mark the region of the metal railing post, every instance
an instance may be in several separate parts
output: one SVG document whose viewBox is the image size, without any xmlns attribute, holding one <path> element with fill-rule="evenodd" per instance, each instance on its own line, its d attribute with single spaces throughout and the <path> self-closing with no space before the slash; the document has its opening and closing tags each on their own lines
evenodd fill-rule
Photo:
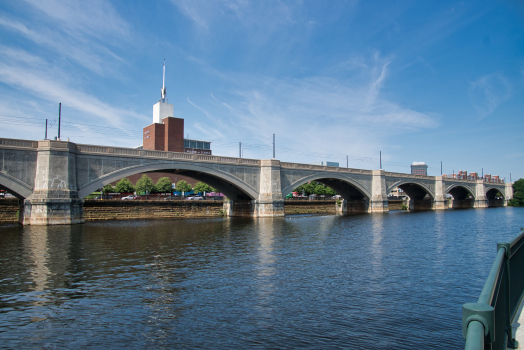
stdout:
<svg viewBox="0 0 524 350">
<path fill-rule="evenodd" d="M 505 249 L 505 259 L 506 263 L 505 269 L 506 277 L 506 285 L 505 287 L 507 291 L 504 296 L 505 300 L 505 330 L 507 334 L 507 348 L 511 348 L 514 349 L 518 348 L 518 343 L 515 339 L 513 332 L 513 329 L 511 325 L 511 316 L 512 312 L 511 307 L 511 274 L 510 267 L 511 247 L 511 243 L 501 242 L 497 244 L 497 251 L 501 248 Z"/>
<path fill-rule="evenodd" d="M 492 306 L 481 303 L 468 303 L 463 305 L 462 324 L 463 337 L 466 338 L 466 349 L 484 349 L 484 343 L 490 344 L 495 341 L 495 318 L 494 309 Z M 472 334 L 472 339 L 468 338 L 470 334 Z"/>
</svg>

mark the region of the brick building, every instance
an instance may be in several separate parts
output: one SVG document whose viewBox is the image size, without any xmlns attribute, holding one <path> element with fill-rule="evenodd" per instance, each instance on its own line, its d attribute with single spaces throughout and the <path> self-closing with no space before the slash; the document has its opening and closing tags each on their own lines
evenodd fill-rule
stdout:
<svg viewBox="0 0 524 350">
<path fill-rule="evenodd" d="M 165 76 L 165 61 L 163 67 L 163 85 L 161 91 L 161 98 L 153 107 L 153 123 L 143 128 L 143 144 L 140 148 L 148 150 L 155 150 L 177 152 L 194 153 L 212 155 L 211 142 L 207 141 L 190 139 L 184 139 L 184 119 L 173 117 L 174 113 L 174 105 L 169 103 L 166 97 Z M 170 177 L 172 184 L 182 180 L 187 182 L 193 187 L 198 181 L 192 178 L 178 174 L 159 172 L 146 173 L 153 181 L 156 184 L 161 177 Z M 134 184 L 141 178 L 143 174 L 136 174 L 127 178 Z M 117 180 L 112 185 L 116 184 Z"/>
<path fill-rule="evenodd" d="M 161 90 L 161 98 L 153 107 L 153 123 L 143 128 L 143 143 L 142 148 L 148 150 L 155 150 L 177 152 L 195 153 L 211 155 L 212 153 L 209 141 L 196 140 L 188 139 L 184 139 L 184 119 L 173 117 L 174 111 L 174 104 L 169 104 L 166 98 L 165 77 L 165 64 L 163 65 L 164 73 L 163 86 Z"/>
</svg>

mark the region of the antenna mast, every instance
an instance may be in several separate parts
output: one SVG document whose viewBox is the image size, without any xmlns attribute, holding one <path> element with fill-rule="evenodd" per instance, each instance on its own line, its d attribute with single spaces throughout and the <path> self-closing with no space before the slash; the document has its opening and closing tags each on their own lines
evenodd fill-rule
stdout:
<svg viewBox="0 0 524 350">
<path fill-rule="evenodd" d="M 164 102 L 166 96 L 165 79 L 165 60 L 164 58 L 163 71 L 163 85 L 161 91 L 161 98 L 163 102 Z"/>
</svg>

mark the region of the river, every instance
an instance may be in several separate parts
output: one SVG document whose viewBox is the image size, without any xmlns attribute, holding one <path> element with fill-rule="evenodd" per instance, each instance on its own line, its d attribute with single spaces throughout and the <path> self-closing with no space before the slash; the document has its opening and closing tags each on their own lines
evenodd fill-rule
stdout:
<svg viewBox="0 0 524 350">
<path fill-rule="evenodd" d="M 496 253 L 496 242 L 513 239 L 524 225 L 524 208 L 502 208 L 414 212 L 395 211 L 386 214 L 331 216 L 295 216 L 271 219 L 238 218 L 194 220 L 122 221 L 97 222 L 70 226 L 21 226 L 13 224 L 0 224 L 0 348 L 126 348 L 235 349 L 460 349 L 465 345 L 461 333 L 461 305 L 477 299 Z"/>
</svg>

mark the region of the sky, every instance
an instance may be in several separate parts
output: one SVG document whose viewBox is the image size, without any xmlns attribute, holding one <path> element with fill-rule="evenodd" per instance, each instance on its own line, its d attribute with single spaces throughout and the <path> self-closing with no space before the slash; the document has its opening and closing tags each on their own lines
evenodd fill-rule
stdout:
<svg viewBox="0 0 524 350">
<path fill-rule="evenodd" d="M 524 177 L 524 2 L 520 1 L 328 1 L 168 0 L 150 1 L 2 0 L 0 16 L 0 138 L 43 140 L 48 119 L 48 139 L 57 136 L 59 102 L 62 106 L 61 137 L 75 143 L 125 147 L 142 145 L 142 128 L 152 123 L 152 107 L 161 97 L 162 65 L 165 58 L 167 98 L 174 106 L 174 116 L 185 119 L 185 137 L 211 141 L 213 154 L 238 157 L 240 141 L 244 158 L 269 159 L 273 156 L 273 133 L 275 137 L 276 160 L 303 163 L 330 161 L 357 169 L 380 169 L 380 160 L 385 171 L 409 173 L 412 162 L 426 162 L 429 176 L 443 174 L 464 171 L 496 175 L 509 181 Z"/>
</svg>

